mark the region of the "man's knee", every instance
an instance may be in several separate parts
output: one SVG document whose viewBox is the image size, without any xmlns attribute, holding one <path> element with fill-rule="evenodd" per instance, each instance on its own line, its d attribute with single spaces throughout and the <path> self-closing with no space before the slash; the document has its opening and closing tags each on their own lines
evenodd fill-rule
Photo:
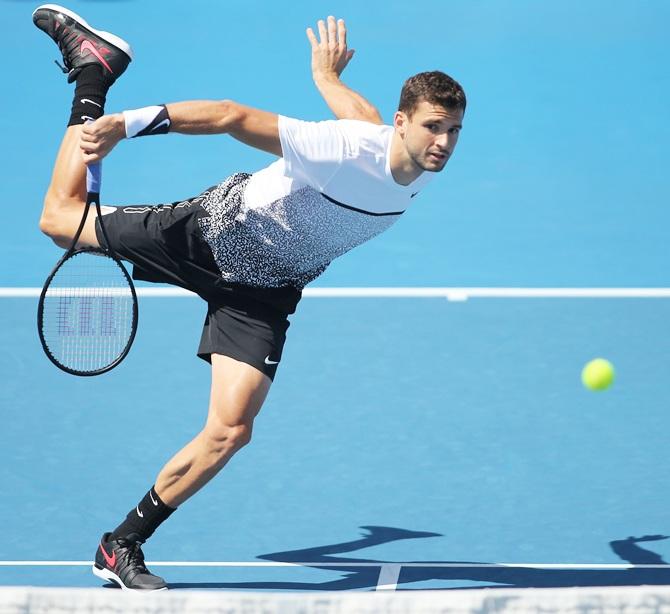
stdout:
<svg viewBox="0 0 670 614">
<path fill-rule="evenodd" d="M 231 453 L 236 452 L 251 441 L 252 433 L 252 423 L 241 423 L 232 425 L 224 425 L 220 424 L 215 426 L 208 425 L 203 432 L 208 454 L 216 461 L 229 457 Z"/>
<path fill-rule="evenodd" d="M 43 213 L 39 222 L 40 231 L 53 240 L 56 245 L 62 248 L 68 247 L 73 237 L 66 235 L 65 229 L 55 215 Z"/>
<path fill-rule="evenodd" d="M 39 227 L 42 232 L 49 237 L 60 247 L 65 248 L 69 247 L 83 212 L 81 202 L 60 198 L 52 194 L 48 194 L 45 198 L 43 211 L 39 223 Z"/>
</svg>

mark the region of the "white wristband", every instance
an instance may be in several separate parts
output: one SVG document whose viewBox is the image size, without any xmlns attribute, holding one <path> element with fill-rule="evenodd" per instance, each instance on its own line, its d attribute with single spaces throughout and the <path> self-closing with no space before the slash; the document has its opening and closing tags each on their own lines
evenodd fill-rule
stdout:
<svg viewBox="0 0 670 614">
<path fill-rule="evenodd" d="M 145 134 L 158 134 L 167 132 L 170 125 L 170 120 L 164 105 L 156 105 L 138 109 L 125 111 L 123 113 L 125 124 L 126 138 L 132 138 L 146 130 Z M 152 126 L 161 115 L 163 119 Z M 150 126 L 151 130 L 147 130 Z"/>
</svg>

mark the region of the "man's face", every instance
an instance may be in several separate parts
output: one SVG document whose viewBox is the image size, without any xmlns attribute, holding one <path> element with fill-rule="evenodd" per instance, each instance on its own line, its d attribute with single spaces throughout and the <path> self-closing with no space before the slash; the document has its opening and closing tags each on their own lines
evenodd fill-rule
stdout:
<svg viewBox="0 0 670 614">
<path fill-rule="evenodd" d="M 394 120 L 395 127 L 402 139 L 408 156 L 417 167 L 423 171 L 438 172 L 443 169 L 454 150 L 458 140 L 463 118 L 463 110 L 449 109 L 422 100 L 417 106 L 410 119 L 404 112 L 396 112 Z"/>
</svg>

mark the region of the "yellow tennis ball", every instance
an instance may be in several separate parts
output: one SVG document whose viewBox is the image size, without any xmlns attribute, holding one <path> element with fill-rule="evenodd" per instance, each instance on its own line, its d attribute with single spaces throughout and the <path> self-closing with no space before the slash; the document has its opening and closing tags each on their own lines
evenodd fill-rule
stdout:
<svg viewBox="0 0 670 614">
<path fill-rule="evenodd" d="M 591 390 L 600 391 L 607 389 L 613 383 L 615 376 L 615 371 L 613 366 L 608 360 L 601 358 L 597 358 L 587 363 L 583 368 L 581 376 L 584 386 Z"/>
</svg>

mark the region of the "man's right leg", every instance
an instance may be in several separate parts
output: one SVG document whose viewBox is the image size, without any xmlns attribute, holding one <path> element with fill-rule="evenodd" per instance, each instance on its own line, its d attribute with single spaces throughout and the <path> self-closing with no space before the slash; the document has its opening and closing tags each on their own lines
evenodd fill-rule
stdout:
<svg viewBox="0 0 670 614">
<path fill-rule="evenodd" d="M 132 50 L 127 43 L 115 35 L 93 29 L 79 16 L 65 8 L 49 4 L 37 8 L 33 14 L 34 24 L 58 44 L 69 82 L 76 82 L 75 91 L 68 127 L 58 154 L 40 221 L 40 228 L 60 246 L 64 248 L 69 246 L 81 220 L 86 197 L 85 176 L 86 171 L 79 145 L 79 138 L 82 124 L 103 116 L 107 90 L 125 70 L 132 59 Z M 95 231 L 95 215 L 90 215 L 79 241 L 83 245 L 98 246 Z"/>
<path fill-rule="evenodd" d="M 50 184 L 45 197 L 43 210 L 40 220 L 40 229 L 60 247 L 65 249 L 69 247 L 82 219 L 83 210 L 86 205 L 86 168 L 79 145 L 81 126 L 74 125 L 67 128 L 56 159 Z M 77 245 L 99 247 L 95 231 L 96 211 L 92 206 Z"/>
</svg>

